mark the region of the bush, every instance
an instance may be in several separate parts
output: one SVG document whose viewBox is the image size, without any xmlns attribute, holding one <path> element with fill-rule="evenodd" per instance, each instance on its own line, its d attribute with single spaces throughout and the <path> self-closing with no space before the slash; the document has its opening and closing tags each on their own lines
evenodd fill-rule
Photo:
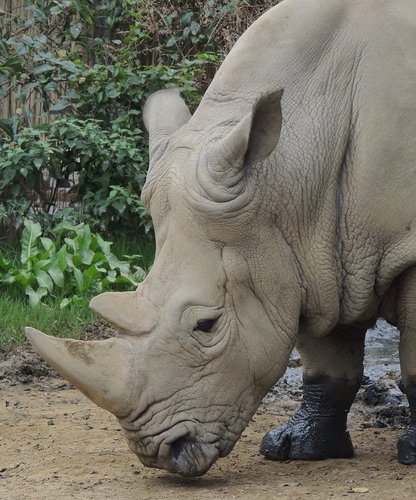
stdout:
<svg viewBox="0 0 416 500">
<path fill-rule="evenodd" d="M 111 230 L 123 221 L 138 218 L 140 226 L 144 226 L 148 220 L 144 214 L 144 210 L 138 195 L 145 181 L 146 171 L 147 152 L 140 147 L 141 131 L 137 129 L 130 130 L 119 128 L 114 131 L 104 129 L 100 120 L 67 117 L 42 126 L 24 129 L 11 140 L 0 145 L 0 198 L 5 206 L 11 208 L 7 214 L 10 218 L 21 219 L 30 215 L 35 217 L 56 212 L 62 191 L 65 187 L 65 198 L 75 205 L 79 203 L 79 211 L 96 223 L 100 230 Z"/>
<path fill-rule="evenodd" d="M 126 44 L 116 37 L 125 36 L 116 26 L 130 17 L 135 1 L 97 2 L 86 0 L 38 1 L 29 2 L 30 19 L 13 19 L 10 30 L 0 43 L 0 52 L 3 56 L 0 71 L 1 98 L 13 91 L 20 106 L 9 120 L 1 120 L 2 142 L 0 149 L 0 215 L 3 226 L 16 228 L 26 216 L 43 222 L 65 205 L 78 220 L 88 221 L 95 230 L 110 233 L 133 230 L 149 235 L 150 220 L 139 201 L 147 169 L 147 142 L 142 121 L 141 108 L 148 94 L 166 86 L 179 86 L 192 103 L 199 100 L 192 78 L 205 62 L 204 57 L 198 57 L 193 61 L 180 61 L 175 67 L 143 65 L 133 60 Z M 50 121 L 45 124 L 33 123 L 30 106 L 34 98 Z M 62 211 L 56 215 L 62 217 Z"/>
<path fill-rule="evenodd" d="M 0 99 L 13 94 L 17 104 L 16 112 L 6 120 L 0 120 L 1 161 L 0 166 L 0 215 L 3 225 L 16 226 L 26 217 L 47 218 L 57 210 L 57 198 L 61 188 L 73 183 L 68 202 L 73 214 L 78 211 L 78 219 L 87 221 L 96 229 L 110 233 L 149 228 L 149 219 L 138 202 L 147 166 L 147 140 L 142 121 L 141 109 L 146 97 L 152 92 L 168 86 L 179 86 L 191 106 L 195 107 L 219 63 L 241 33 L 252 20 L 277 1 L 275 0 L 240 1 L 234 0 L 173 0 L 167 3 L 156 0 L 27 0 L 28 17 L 2 16 L 0 48 Z M 53 190 L 44 190 L 44 176 L 52 179 Z M 42 126 L 38 122 L 58 120 Z M 36 116 L 32 115 L 34 103 L 37 107 Z"/>
</svg>

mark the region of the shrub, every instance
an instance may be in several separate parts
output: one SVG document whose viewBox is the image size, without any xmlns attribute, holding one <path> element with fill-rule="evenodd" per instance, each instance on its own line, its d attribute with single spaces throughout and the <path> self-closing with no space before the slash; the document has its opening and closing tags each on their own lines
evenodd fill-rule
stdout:
<svg viewBox="0 0 416 500">
<path fill-rule="evenodd" d="M 146 150 L 140 147 L 141 131 L 137 129 L 130 130 L 119 128 L 114 131 L 103 129 L 100 120 L 67 117 L 42 126 L 24 129 L 11 140 L 0 145 L 0 197 L 5 207 L 10 207 L 8 217 L 23 218 L 31 214 L 34 217 L 55 212 L 64 187 L 66 200 L 94 221 L 100 230 L 110 230 L 126 220 L 137 218 L 140 225 L 145 224 L 144 210 L 138 196 L 145 180 Z"/>
<path fill-rule="evenodd" d="M 165 86 L 179 86 L 191 102 L 198 103 L 199 97 L 192 80 L 207 60 L 202 56 L 178 62 L 173 68 L 163 65 L 144 65 L 131 56 L 137 47 L 132 43 L 131 34 L 121 32 L 121 25 L 142 10 L 130 0 L 98 2 L 86 0 L 37 1 L 28 2 L 29 19 L 15 18 L 0 44 L 3 61 L 0 65 L 0 88 L 4 95 L 13 91 L 20 106 L 9 120 L 0 121 L 3 139 L 0 149 L 0 214 L 2 225 L 14 231 L 27 216 L 46 224 L 51 215 L 60 218 L 70 210 L 76 220 L 88 222 L 93 229 L 108 233 L 133 230 L 149 237 L 150 220 L 139 200 L 147 169 L 147 140 L 142 121 L 141 108 L 148 94 Z M 33 123 L 30 105 L 35 97 L 45 115 L 50 117 L 49 123 Z"/>
<path fill-rule="evenodd" d="M 253 19 L 277 1 L 273 0 L 240 1 L 234 0 L 173 0 L 167 3 L 156 0 L 27 0 L 28 17 L 2 15 L 0 50 L 0 98 L 6 99 L 12 92 L 17 104 L 15 115 L 0 121 L 1 162 L 0 167 L 0 215 L 2 223 L 14 227 L 26 217 L 45 218 L 56 211 L 56 198 L 61 187 L 73 182 L 70 201 L 72 212 L 79 211 L 78 220 L 87 220 L 94 228 L 110 232 L 149 228 L 149 220 L 138 201 L 147 165 L 147 140 L 142 121 L 141 108 L 149 93 L 167 86 L 179 86 L 193 108 L 199 101 L 201 93 L 210 81 L 218 64 L 240 34 Z M 43 180 L 46 173 L 52 180 L 53 189 L 45 192 Z M 39 126 L 39 122 L 58 120 L 50 124 Z M 33 116 L 34 103 L 38 108 Z"/>
</svg>

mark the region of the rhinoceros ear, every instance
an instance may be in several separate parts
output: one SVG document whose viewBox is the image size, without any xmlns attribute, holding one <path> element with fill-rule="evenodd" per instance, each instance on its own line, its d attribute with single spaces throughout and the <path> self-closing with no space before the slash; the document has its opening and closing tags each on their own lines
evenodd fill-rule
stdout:
<svg viewBox="0 0 416 500">
<path fill-rule="evenodd" d="M 209 172 L 215 183 L 222 185 L 226 188 L 237 186 L 244 175 L 246 168 L 267 158 L 273 151 L 277 145 L 280 135 L 282 123 L 281 101 L 283 89 L 263 96 L 257 101 L 248 115 L 239 123 L 222 139 L 213 144 L 209 152 Z"/>
<path fill-rule="evenodd" d="M 143 111 L 144 122 L 149 134 L 150 144 L 150 156 L 152 157 L 160 146 L 167 142 L 171 135 L 188 122 L 191 117 L 189 109 L 181 97 L 179 89 L 175 88 L 161 90 L 149 96 L 145 104 Z"/>
</svg>

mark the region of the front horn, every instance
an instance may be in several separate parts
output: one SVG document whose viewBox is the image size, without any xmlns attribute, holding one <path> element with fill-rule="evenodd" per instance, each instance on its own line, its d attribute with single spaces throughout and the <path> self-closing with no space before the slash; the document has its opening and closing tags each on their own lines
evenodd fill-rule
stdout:
<svg viewBox="0 0 416 500">
<path fill-rule="evenodd" d="M 134 350 L 130 340 L 126 338 L 112 338 L 101 341 L 80 341 L 69 339 L 60 339 L 49 336 L 35 329 L 28 327 L 24 329 L 27 337 L 38 354 L 66 379 L 96 404 L 101 407 L 120 417 L 127 415 L 131 410 L 131 403 L 134 398 L 134 391 L 133 382 L 135 378 L 131 372 L 134 366 L 133 359 Z"/>
</svg>

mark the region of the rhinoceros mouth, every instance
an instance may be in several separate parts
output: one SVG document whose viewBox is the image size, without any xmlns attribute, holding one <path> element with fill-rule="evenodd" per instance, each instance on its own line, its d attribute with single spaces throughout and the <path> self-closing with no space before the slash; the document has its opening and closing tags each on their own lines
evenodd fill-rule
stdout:
<svg viewBox="0 0 416 500">
<path fill-rule="evenodd" d="M 207 472 L 221 454 L 218 440 L 208 443 L 199 439 L 193 433 L 185 432 L 176 435 L 174 439 L 167 439 L 160 443 L 156 455 L 150 456 L 135 452 L 144 465 L 156 468 L 164 469 L 173 473 L 177 473 L 186 477 L 193 477 L 202 475 Z"/>
<path fill-rule="evenodd" d="M 218 447 L 214 444 L 207 444 L 190 437 L 178 438 L 171 446 L 170 459 L 170 469 L 171 471 L 187 477 L 192 477 L 201 475 L 208 471 L 208 470 L 218 458 L 220 453 Z"/>
</svg>

